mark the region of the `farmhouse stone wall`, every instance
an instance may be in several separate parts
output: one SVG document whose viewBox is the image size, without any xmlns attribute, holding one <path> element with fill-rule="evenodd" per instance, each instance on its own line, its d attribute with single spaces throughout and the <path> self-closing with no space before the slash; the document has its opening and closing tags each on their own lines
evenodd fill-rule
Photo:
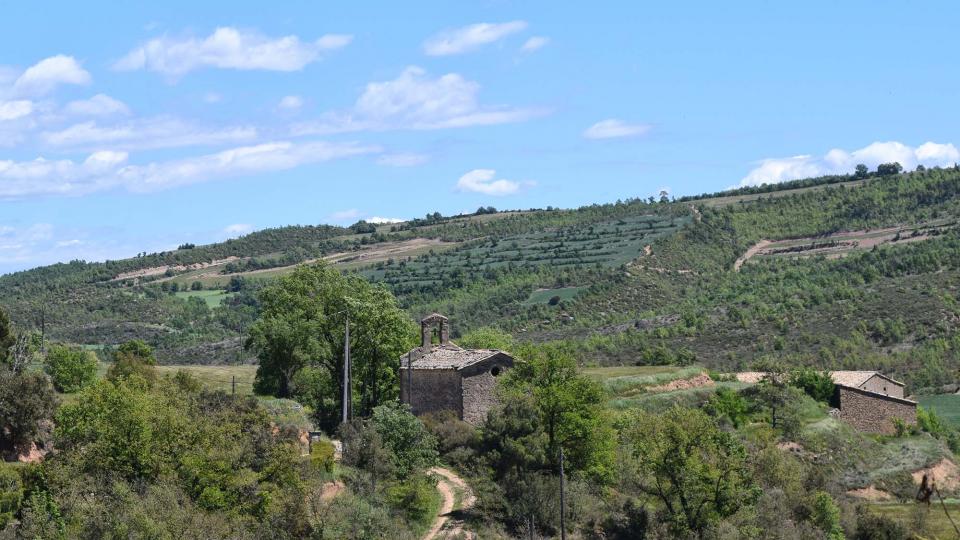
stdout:
<svg viewBox="0 0 960 540">
<path fill-rule="evenodd" d="M 497 403 L 496 388 L 497 378 L 513 365 L 512 359 L 506 355 L 497 355 L 496 357 L 465 369 L 461 372 L 463 376 L 462 383 L 462 420 L 475 425 L 483 423 L 486 419 L 488 413 Z"/>
<path fill-rule="evenodd" d="M 869 391 L 881 394 L 885 394 L 893 397 L 902 398 L 904 397 L 903 387 L 890 381 L 882 376 L 875 375 L 859 386 L 859 388 Z"/>
<path fill-rule="evenodd" d="M 401 401 L 410 404 L 413 414 L 418 415 L 446 410 L 454 411 L 460 418 L 463 414 L 461 396 L 461 376 L 455 369 L 434 369 L 422 370 L 414 369 L 412 375 L 408 380 L 408 369 L 404 368 L 400 370 L 401 382 Z"/>
<path fill-rule="evenodd" d="M 896 433 L 893 418 L 900 418 L 906 425 L 916 425 L 916 403 L 902 399 L 874 393 L 856 388 L 837 385 L 835 392 L 835 401 L 840 410 L 839 418 L 860 431 L 875 433 L 890 434 Z"/>
</svg>

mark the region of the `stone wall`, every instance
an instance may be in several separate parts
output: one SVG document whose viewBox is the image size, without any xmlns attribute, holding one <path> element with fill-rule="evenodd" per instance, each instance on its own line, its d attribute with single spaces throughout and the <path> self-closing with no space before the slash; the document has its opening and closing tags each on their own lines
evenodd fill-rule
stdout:
<svg viewBox="0 0 960 540">
<path fill-rule="evenodd" d="M 410 404 L 414 414 L 418 415 L 445 410 L 453 411 L 462 418 L 461 383 L 460 373 L 452 369 L 414 369 L 408 384 L 408 370 L 404 367 L 400 370 L 401 382 L 401 401 Z"/>
<path fill-rule="evenodd" d="M 902 399 L 873 393 L 863 390 L 837 385 L 835 392 L 835 398 L 840 410 L 839 418 L 860 431 L 874 433 L 891 434 L 895 433 L 893 418 L 900 418 L 908 425 L 916 425 L 916 403 Z"/>
<path fill-rule="evenodd" d="M 904 398 L 902 387 L 878 375 L 874 375 L 860 386 L 861 389 L 900 398 Z"/>
<path fill-rule="evenodd" d="M 483 423 L 486 419 L 488 411 L 497 404 L 496 387 L 498 377 L 502 377 L 506 370 L 513 366 L 512 359 L 506 355 L 498 355 L 490 359 L 462 371 L 463 412 L 461 417 L 464 421 L 476 425 Z"/>
</svg>

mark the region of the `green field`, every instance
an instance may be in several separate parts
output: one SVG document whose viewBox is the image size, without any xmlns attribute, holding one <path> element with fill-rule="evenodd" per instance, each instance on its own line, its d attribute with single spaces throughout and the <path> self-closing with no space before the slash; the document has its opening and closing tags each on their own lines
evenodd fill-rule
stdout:
<svg viewBox="0 0 960 540">
<path fill-rule="evenodd" d="M 526 305 L 543 304 L 547 304 L 553 296 L 559 297 L 561 301 L 568 301 L 574 299 L 583 288 L 581 287 L 564 287 L 553 289 L 540 289 L 532 292 L 529 298 L 523 303 Z"/>
<path fill-rule="evenodd" d="M 957 534 L 950 521 L 945 514 L 942 506 L 938 503 L 928 506 L 911 502 L 909 503 L 874 503 L 870 505 L 871 511 L 898 521 L 906 528 L 919 534 L 918 538 L 938 538 L 942 539 L 951 538 L 956 538 Z M 954 500 L 949 500 L 946 504 L 947 509 L 954 518 L 960 517 L 960 503 Z"/>
<path fill-rule="evenodd" d="M 954 394 L 941 394 L 937 395 L 927 395 L 918 397 L 918 401 L 919 405 L 927 409 L 934 410 L 937 415 L 954 427 L 960 428 L 960 395 Z"/>
<path fill-rule="evenodd" d="M 189 298 L 199 298 L 205 301 L 210 308 L 219 307 L 224 300 L 234 295 L 234 293 L 229 293 L 222 290 L 200 290 L 198 291 L 182 291 L 175 293 L 176 296 L 185 300 Z"/>
<path fill-rule="evenodd" d="M 217 389 L 231 392 L 232 383 L 235 376 L 237 394 L 253 394 L 253 382 L 255 377 L 257 366 L 253 365 L 217 365 L 213 366 L 201 365 L 164 365 L 156 367 L 161 374 L 173 374 L 181 370 L 188 372 L 199 380 L 203 385 L 213 389 Z"/>
</svg>

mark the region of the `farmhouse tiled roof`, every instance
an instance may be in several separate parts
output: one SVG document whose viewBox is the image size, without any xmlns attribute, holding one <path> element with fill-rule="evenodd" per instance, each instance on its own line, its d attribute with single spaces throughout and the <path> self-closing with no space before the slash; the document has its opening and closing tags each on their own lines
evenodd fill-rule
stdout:
<svg viewBox="0 0 960 540">
<path fill-rule="evenodd" d="M 877 371 L 833 371 L 829 373 L 834 383 L 840 385 L 858 387 L 874 376 L 878 376 L 900 386 L 905 386 L 904 383 L 895 380 Z"/>
<path fill-rule="evenodd" d="M 491 349 L 464 349 L 451 343 L 439 345 L 434 345 L 425 352 L 423 347 L 418 347 L 401 358 L 401 368 L 406 369 L 408 365 L 408 355 L 413 358 L 413 369 L 463 369 L 501 353 L 502 351 Z"/>
</svg>

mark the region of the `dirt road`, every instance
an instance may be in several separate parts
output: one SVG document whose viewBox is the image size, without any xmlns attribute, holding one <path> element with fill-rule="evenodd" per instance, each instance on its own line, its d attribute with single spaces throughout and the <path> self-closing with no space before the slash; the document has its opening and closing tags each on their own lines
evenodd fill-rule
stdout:
<svg viewBox="0 0 960 540">
<path fill-rule="evenodd" d="M 435 467 L 429 471 L 438 477 L 437 489 L 441 495 L 442 501 L 440 510 L 432 526 L 424 536 L 423 540 L 445 539 L 452 538 L 464 538 L 471 539 L 475 537 L 468 531 L 464 531 L 464 522 L 457 514 L 472 507 L 475 502 L 475 497 L 467 484 L 455 473 L 447 468 Z M 458 492 L 460 496 L 457 502 Z"/>
</svg>

